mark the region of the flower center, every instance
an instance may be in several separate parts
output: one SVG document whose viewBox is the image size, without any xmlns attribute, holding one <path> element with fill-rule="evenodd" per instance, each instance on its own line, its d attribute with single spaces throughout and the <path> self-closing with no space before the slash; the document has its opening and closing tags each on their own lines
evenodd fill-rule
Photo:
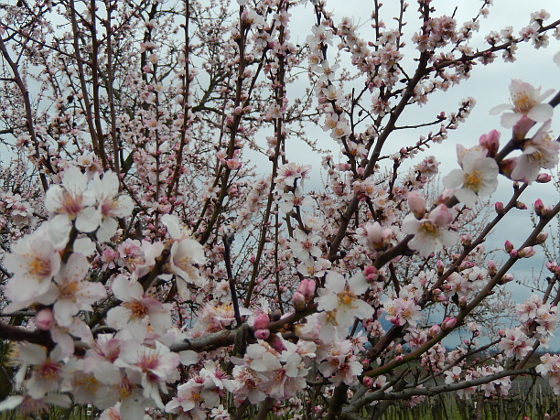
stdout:
<svg viewBox="0 0 560 420">
<path fill-rule="evenodd" d="M 136 300 L 132 300 L 132 301 L 124 303 L 123 306 L 131 311 L 131 318 L 144 318 L 148 313 L 148 309 L 144 303 L 140 301 Z"/>
<path fill-rule="evenodd" d="M 75 297 L 76 293 L 79 289 L 79 287 L 78 282 L 74 281 L 75 282 L 70 282 L 66 283 L 59 287 L 59 291 L 60 295 L 59 299 L 64 300 L 71 300 L 75 301 Z"/>
<path fill-rule="evenodd" d="M 49 259 L 39 258 L 36 256 L 32 256 L 29 262 L 29 274 L 34 277 L 41 278 L 50 277 L 51 271 L 51 264 Z"/>
<path fill-rule="evenodd" d="M 439 230 L 437 226 L 432 222 L 428 220 L 424 220 L 426 221 L 421 222 L 421 230 L 426 234 L 433 237 L 438 237 L 439 235 Z"/>
<path fill-rule="evenodd" d="M 535 100 L 525 93 L 517 93 L 513 95 L 513 102 L 515 107 L 514 112 L 520 113 L 526 115 L 536 104 Z"/>
<path fill-rule="evenodd" d="M 464 187 L 472 190 L 477 193 L 480 189 L 482 185 L 482 171 L 478 170 L 477 170 L 465 175 L 464 182 Z"/>
<path fill-rule="evenodd" d="M 350 306 L 356 298 L 355 294 L 349 291 L 343 291 L 337 295 L 338 297 L 339 303 L 343 305 Z"/>
</svg>

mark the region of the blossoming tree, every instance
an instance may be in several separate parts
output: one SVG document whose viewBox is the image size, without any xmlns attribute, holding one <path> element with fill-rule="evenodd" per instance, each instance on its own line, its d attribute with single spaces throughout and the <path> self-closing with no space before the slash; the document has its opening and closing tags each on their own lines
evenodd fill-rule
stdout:
<svg viewBox="0 0 560 420">
<path fill-rule="evenodd" d="M 352 19 L 332 16 L 323 0 L 305 5 L 285 0 L 194 1 L 20 1 L 2 5 L 0 21 L 1 89 L 0 119 L 4 164 L 0 191 L 3 295 L 0 334 L 10 364 L 1 369 L 11 381 L 0 410 L 18 409 L 25 415 L 57 406 L 93 404 L 103 418 L 266 418 L 271 411 L 289 411 L 291 418 L 380 418 L 395 400 L 417 405 L 426 395 L 458 392 L 465 398 L 503 396 L 518 375 L 541 375 L 560 395 L 560 356 L 547 353 L 536 367 L 526 366 L 530 356 L 548 342 L 558 323 L 559 266 L 548 260 L 548 289 L 513 307 L 515 324 L 495 335 L 484 327 L 485 319 L 504 316 L 488 301 L 508 292 L 517 261 L 534 256 L 534 247 L 546 241 L 546 227 L 560 210 L 560 203 L 535 202 L 536 225 L 521 245 L 506 241 L 503 262 L 490 261 L 482 244 L 507 214 L 523 207 L 519 199 L 533 184 L 550 182 L 549 169 L 556 168 L 560 146 L 550 133 L 550 121 L 560 96 L 516 79 L 510 83 L 511 103 L 494 107 L 497 129 L 457 147 L 457 165 L 440 173 L 438 160 L 423 153 L 428 146 L 437 147 L 468 115 L 475 101 L 467 98 L 456 111 L 443 108 L 435 120 L 403 123 L 404 109 L 425 104 L 435 92 L 446 91 L 494 60 L 514 61 L 518 44 L 527 42 L 539 48 L 560 37 L 560 23 L 543 10 L 532 15 L 527 27 L 490 33 L 479 46 L 471 39 L 492 3 L 484 0 L 477 14 L 462 25 L 452 16 L 438 14 L 436 1 L 420 0 L 412 7 L 402 1 L 391 11 L 375 0 L 371 16 L 372 36 L 364 39 Z M 477 215 L 499 183 L 513 184 L 511 199 L 483 219 Z M 322 156 L 322 187 L 304 156 L 298 156 L 297 140 Z M 294 13 L 308 15 L 308 35 L 303 46 L 291 42 Z M 394 148 L 395 133 L 407 129 L 420 133 L 412 143 Z M 460 332 L 469 337 L 451 352 L 441 344 L 445 337 Z M 323 143 L 312 141 L 315 126 L 339 148 L 325 153 Z M 268 166 L 251 167 L 250 153 L 266 156 Z M 407 20 L 420 18 L 419 26 L 408 33 Z"/>
</svg>

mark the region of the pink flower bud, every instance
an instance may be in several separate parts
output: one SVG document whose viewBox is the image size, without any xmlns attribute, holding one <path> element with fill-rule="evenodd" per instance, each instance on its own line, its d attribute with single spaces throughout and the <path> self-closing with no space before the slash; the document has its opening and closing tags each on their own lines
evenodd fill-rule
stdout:
<svg viewBox="0 0 560 420">
<path fill-rule="evenodd" d="M 532 246 L 529 246 L 522 249 L 518 252 L 518 257 L 523 258 L 529 258 L 535 255 L 536 252 Z"/>
<path fill-rule="evenodd" d="M 268 340 L 268 343 L 277 351 L 281 353 L 282 352 L 286 350 L 286 348 L 283 343 L 281 339 L 275 334 L 271 334 Z"/>
<path fill-rule="evenodd" d="M 518 254 L 517 250 L 514 249 L 509 252 L 509 256 L 512 258 L 518 258 Z"/>
<path fill-rule="evenodd" d="M 436 264 L 437 271 L 438 275 L 444 274 L 443 273 L 445 268 L 445 266 L 443 262 L 444 261 L 438 260 Z"/>
<path fill-rule="evenodd" d="M 492 276 L 497 273 L 497 268 L 496 264 L 493 260 L 489 260 L 487 264 L 489 274 Z"/>
<path fill-rule="evenodd" d="M 256 330 L 254 333 L 255 338 L 259 339 L 264 340 L 268 339 L 270 335 L 270 330 L 266 329 L 258 329 L 260 330 Z"/>
<path fill-rule="evenodd" d="M 504 206 L 502 202 L 496 202 L 495 205 L 495 210 L 497 214 L 503 214 L 504 210 Z"/>
<path fill-rule="evenodd" d="M 265 313 L 258 315 L 255 319 L 253 325 L 253 330 L 265 329 L 267 328 L 270 321 L 269 316 Z"/>
<path fill-rule="evenodd" d="M 541 216 L 544 208 L 544 204 L 542 200 L 540 198 L 536 200 L 534 204 L 534 209 L 537 215 Z"/>
<path fill-rule="evenodd" d="M 453 221 L 453 212 L 448 207 L 443 204 L 440 204 L 434 209 L 429 213 L 429 219 L 433 221 L 437 225 L 441 227 L 447 226 L 449 224 Z"/>
<path fill-rule="evenodd" d="M 35 323 L 36 327 L 41 330 L 48 330 L 53 327 L 55 323 L 53 314 L 51 308 L 46 308 L 41 310 L 36 314 Z"/>
<path fill-rule="evenodd" d="M 365 376 L 362 381 L 364 386 L 367 388 L 373 387 L 372 386 L 374 381 L 373 380 L 371 377 Z"/>
<path fill-rule="evenodd" d="M 546 268 L 552 273 L 558 275 L 556 274 L 560 274 L 560 266 L 555 262 L 554 262 L 549 261 L 545 263 Z"/>
<path fill-rule="evenodd" d="M 517 122 L 513 128 L 513 135 L 516 140 L 524 140 L 527 133 L 535 123 L 533 123 L 535 122 L 527 117 L 528 116 L 523 115 L 521 119 Z"/>
<path fill-rule="evenodd" d="M 488 151 L 487 157 L 495 157 L 499 148 L 499 144 L 500 134 L 497 130 L 492 130 L 487 134 L 483 134 L 479 139 L 479 143 L 482 147 Z"/>
<path fill-rule="evenodd" d="M 378 270 L 373 266 L 367 266 L 364 270 L 363 272 L 364 276 L 369 283 L 377 281 L 378 277 L 379 277 Z"/>
<path fill-rule="evenodd" d="M 536 182 L 541 183 L 547 183 L 551 181 L 552 179 L 551 175 L 546 173 L 541 173 L 537 175 Z"/>
<path fill-rule="evenodd" d="M 443 322 L 441 326 L 441 327 L 444 331 L 448 331 L 454 328 L 457 322 L 457 319 L 455 318 L 447 317 Z"/>
<path fill-rule="evenodd" d="M 296 311 L 300 311 L 304 309 L 306 305 L 306 300 L 304 296 L 304 295 L 299 292 L 295 292 L 291 300 L 293 305 L 296 310 Z"/>
<path fill-rule="evenodd" d="M 517 209 L 526 210 L 527 208 L 526 204 L 522 202 L 516 202 L 516 207 Z"/>
<path fill-rule="evenodd" d="M 435 324 L 429 329 L 428 334 L 431 338 L 432 337 L 436 336 L 441 330 L 441 328 L 439 325 Z"/>
<path fill-rule="evenodd" d="M 466 296 L 461 296 L 459 299 L 459 307 L 464 308 L 467 304 L 468 303 L 467 298 Z"/>
<path fill-rule="evenodd" d="M 508 240 L 507 239 L 504 245 L 506 252 L 510 252 L 514 249 L 514 245 Z"/>
<path fill-rule="evenodd" d="M 425 205 L 426 207 L 425 199 L 416 191 L 410 191 L 407 196 L 407 201 L 410 208 L 413 213 L 417 219 L 422 219 L 425 213 Z"/>
<path fill-rule="evenodd" d="M 505 284 L 510 282 L 514 280 L 514 278 L 513 274 L 508 273 L 503 275 L 500 282 L 501 284 Z"/>
<path fill-rule="evenodd" d="M 316 282 L 314 280 L 306 279 L 305 279 L 301 281 L 301 282 L 298 286 L 297 291 L 303 295 L 306 301 L 308 301 L 312 299 L 314 295 L 316 286 Z"/>
</svg>

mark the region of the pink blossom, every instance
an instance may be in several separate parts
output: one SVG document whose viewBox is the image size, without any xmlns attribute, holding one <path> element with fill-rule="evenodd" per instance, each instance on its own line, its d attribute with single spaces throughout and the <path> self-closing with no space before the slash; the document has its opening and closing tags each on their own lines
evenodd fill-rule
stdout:
<svg viewBox="0 0 560 420">
<path fill-rule="evenodd" d="M 331 270 L 326 277 L 325 284 L 325 288 L 318 290 L 319 297 L 317 298 L 318 310 L 331 311 L 336 310 L 335 318 L 340 329 L 343 330 L 350 327 L 354 321 L 355 316 L 360 319 L 369 318 L 373 315 L 374 309 L 369 305 L 358 297 L 368 289 L 369 285 L 361 273 L 354 275 L 347 280 L 340 274 Z"/>
<path fill-rule="evenodd" d="M 409 214 L 403 221 L 402 232 L 414 235 L 413 239 L 407 245 L 412 249 L 418 251 L 421 256 L 425 257 L 429 256 L 432 252 L 437 252 L 443 249 L 444 246 L 452 246 L 456 244 L 459 238 L 459 234 L 443 229 L 453 220 L 453 211 L 442 204 L 441 204 L 430 212 L 427 219 L 417 220 L 413 214 Z"/>
<path fill-rule="evenodd" d="M 494 107 L 490 112 L 493 115 L 509 110 L 513 111 L 502 115 L 501 120 L 502 126 L 509 128 L 513 127 L 521 118 L 524 115 L 536 122 L 542 122 L 546 121 L 552 117 L 553 109 L 549 104 L 541 103 L 545 98 L 554 92 L 553 88 L 541 94 L 540 92 L 541 88 L 535 88 L 528 83 L 515 79 L 511 81 L 510 89 L 513 105 L 505 104 Z"/>
<path fill-rule="evenodd" d="M 45 200 L 45 205 L 48 211 L 57 214 L 64 214 L 71 220 L 75 220 L 75 224 L 77 229 L 82 232 L 91 232 L 98 228 L 101 221 L 101 215 L 93 205 L 95 204 L 95 198 L 93 190 L 87 190 L 88 182 L 87 175 L 82 173 L 78 168 L 72 166 L 63 172 L 62 177 L 62 185 L 53 185 L 47 192 Z"/>
<path fill-rule="evenodd" d="M 101 179 L 97 172 L 94 177 L 93 185 L 101 217 L 100 226 L 96 234 L 97 238 L 102 242 L 107 242 L 115 233 L 117 229 L 117 222 L 114 218 L 122 218 L 130 215 L 132 211 L 134 203 L 130 197 L 126 195 L 119 195 L 119 181 L 117 175 L 113 172 L 106 172 Z"/>
<path fill-rule="evenodd" d="M 489 196 L 496 190 L 498 183 L 498 175 L 499 169 L 495 160 L 486 156 L 486 154 L 478 151 L 468 151 L 462 156 L 461 165 L 462 169 L 453 169 L 447 176 L 443 178 L 443 183 L 446 188 L 455 188 L 455 195 L 459 201 L 464 203 L 468 206 L 474 206 L 480 196 Z"/>
<path fill-rule="evenodd" d="M 550 169 L 554 168 L 559 162 L 560 143 L 551 137 L 549 133 L 550 125 L 550 121 L 547 121 L 532 138 L 523 143 L 523 154 L 517 157 L 516 164 L 511 174 L 511 179 L 530 183 L 536 179 L 541 168 Z"/>
</svg>

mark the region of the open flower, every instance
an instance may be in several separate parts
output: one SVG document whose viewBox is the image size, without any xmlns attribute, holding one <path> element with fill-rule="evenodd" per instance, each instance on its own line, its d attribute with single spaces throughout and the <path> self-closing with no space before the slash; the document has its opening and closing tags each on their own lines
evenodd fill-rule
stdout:
<svg viewBox="0 0 560 420">
<path fill-rule="evenodd" d="M 499 170 L 498 165 L 494 159 L 486 157 L 486 152 L 474 150 L 467 152 L 463 155 L 461 165 L 463 169 L 453 169 L 447 176 L 443 178 L 443 183 L 446 188 L 452 188 L 456 189 L 454 194 L 459 201 L 469 206 L 473 206 L 477 201 L 479 196 L 489 196 L 496 190 L 498 183 L 498 176 Z"/>
<path fill-rule="evenodd" d="M 128 195 L 119 195 L 119 181 L 117 175 L 113 172 L 107 172 L 103 175 L 103 179 L 99 178 L 99 174 L 95 174 L 94 183 L 94 188 L 98 204 L 98 209 L 101 214 L 101 221 L 100 226 L 97 232 L 97 238 L 102 242 L 107 242 L 116 232 L 118 225 L 115 218 L 120 218 L 128 216 L 132 212 L 133 206 L 133 201 Z"/>
<path fill-rule="evenodd" d="M 355 275 L 347 280 L 340 274 L 333 271 L 329 271 L 326 277 L 325 284 L 325 288 L 317 290 L 319 295 L 317 301 L 319 310 L 330 312 L 336 311 L 335 319 L 337 324 L 341 331 L 343 331 L 351 326 L 355 318 L 364 319 L 373 317 L 374 309 L 364 301 L 357 297 L 366 292 L 369 286 L 364 277 L 361 273 Z"/>
<path fill-rule="evenodd" d="M 443 249 L 444 246 L 452 246 L 456 244 L 459 238 L 457 233 L 446 230 L 445 228 L 453 219 L 453 211 L 443 204 L 441 204 L 429 213 L 428 218 L 419 220 L 412 214 L 407 215 L 402 224 L 402 232 L 415 235 L 408 244 L 411 249 L 418 251 L 421 256 L 425 257 L 429 256 L 432 252 L 437 252 Z"/>
<path fill-rule="evenodd" d="M 203 246 L 198 242 L 190 237 L 189 232 L 182 227 L 177 216 L 167 214 L 162 217 L 162 222 L 166 227 L 170 236 L 174 241 L 171 247 L 169 265 L 169 270 L 181 279 L 177 284 L 178 292 L 184 299 L 188 299 L 190 294 L 186 284 L 189 283 L 202 287 L 204 282 L 199 273 L 199 267 L 205 264 L 206 260 Z"/>
<path fill-rule="evenodd" d="M 532 139 L 525 141 L 523 145 L 523 154 L 517 157 L 515 166 L 511 174 L 511 178 L 516 181 L 531 182 L 536 179 L 541 168 L 550 169 L 554 168 L 559 162 L 560 143 L 550 137 L 549 131 L 551 123 L 549 120 L 539 129 Z"/>
<path fill-rule="evenodd" d="M 82 232 L 93 232 L 99 225 L 101 220 L 101 216 L 98 210 L 93 206 L 95 203 L 95 197 L 92 190 L 87 190 L 88 180 L 87 175 L 82 173 L 78 168 L 72 166 L 64 171 L 62 175 L 62 185 L 52 185 L 47 192 L 45 200 L 45 206 L 49 212 L 57 214 L 65 214 L 71 220 L 75 220 L 75 225 L 78 230 Z"/>
<path fill-rule="evenodd" d="M 140 324 L 149 322 L 152 328 L 158 333 L 164 333 L 171 327 L 172 322 L 169 310 L 166 303 L 165 305 L 156 299 L 144 293 L 142 286 L 137 281 L 133 280 L 129 281 L 124 275 L 118 275 L 113 282 L 112 289 L 115 296 L 123 302 L 121 306 L 116 307 L 110 310 L 107 316 L 107 324 L 118 329 L 124 328 L 128 324 Z"/>
<path fill-rule="evenodd" d="M 57 300 L 54 305 L 54 317 L 59 325 L 64 326 L 69 326 L 72 322 L 72 317 L 82 310 L 93 311 L 91 304 L 107 295 L 104 286 L 100 283 L 95 283 L 87 281 L 83 281 L 87 273 L 89 267 L 89 263 L 86 257 L 79 253 L 73 253 L 62 267 L 59 273 L 55 276 L 54 281 L 57 288 Z"/>
<path fill-rule="evenodd" d="M 541 88 L 534 88 L 531 84 L 515 79 L 513 79 L 510 86 L 511 97 L 513 104 L 505 104 L 499 105 L 490 110 L 490 114 L 495 115 L 508 110 L 514 111 L 504 113 L 501 118 L 501 123 L 503 127 L 510 128 L 514 126 L 524 115 L 531 120 L 537 122 L 543 122 L 548 120 L 552 117 L 553 109 L 551 105 L 545 103 L 541 103 L 545 98 L 554 92 L 554 89 L 550 89 L 540 95 Z"/>
</svg>

